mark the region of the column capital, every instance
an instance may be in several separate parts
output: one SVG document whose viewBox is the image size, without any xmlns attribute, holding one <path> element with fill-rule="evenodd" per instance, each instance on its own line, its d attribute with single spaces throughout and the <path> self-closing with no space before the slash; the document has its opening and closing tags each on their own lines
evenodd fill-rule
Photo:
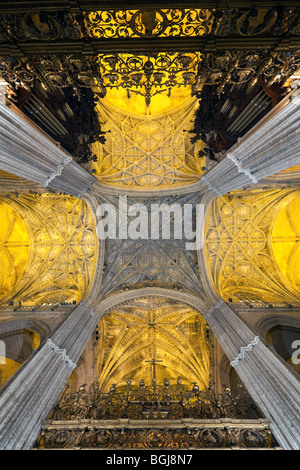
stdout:
<svg viewBox="0 0 300 470">
<path fill-rule="evenodd" d="M 68 356 L 65 349 L 59 349 L 58 346 L 55 345 L 49 337 L 47 340 L 47 344 L 50 346 L 53 351 L 61 356 L 62 360 L 66 362 L 72 369 L 75 369 L 77 366 L 77 364 L 73 362 L 72 361 Z"/>
<path fill-rule="evenodd" d="M 97 180 L 74 160 L 71 154 L 70 154 L 53 139 L 50 137 L 35 124 L 31 122 L 29 118 L 24 116 L 21 111 L 16 112 L 6 105 L 0 100 L 0 169 L 8 173 L 12 174 L 41 185 L 41 187 L 78 197 L 82 197 L 91 187 Z"/>
<path fill-rule="evenodd" d="M 241 347 L 240 352 L 236 358 L 230 362 L 230 364 L 233 368 L 234 367 L 244 358 L 246 352 L 250 352 L 258 342 L 260 339 L 260 337 L 259 336 L 255 336 L 254 338 L 247 346 Z"/>
</svg>

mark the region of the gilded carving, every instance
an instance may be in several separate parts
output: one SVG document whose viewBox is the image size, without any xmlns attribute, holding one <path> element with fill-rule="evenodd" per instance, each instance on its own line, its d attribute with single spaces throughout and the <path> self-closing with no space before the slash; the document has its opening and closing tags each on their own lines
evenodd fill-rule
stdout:
<svg viewBox="0 0 300 470">
<path fill-rule="evenodd" d="M 264 448 L 276 447 L 277 443 L 270 431 L 268 423 L 263 420 L 247 420 L 247 422 L 231 419 L 225 424 L 217 420 L 211 422 L 204 420 L 186 420 L 182 419 L 180 424 L 165 420 L 154 425 L 152 421 L 129 420 L 115 421 L 113 429 L 108 421 L 98 421 L 94 420 L 83 423 L 77 420 L 72 423 L 67 421 L 47 422 L 43 425 L 37 444 L 37 448 L 62 448 L 69 449 L 73 448 L 126 449 L 184 449 L 193 448 L 197 449 Z M 190 456 L 163 455 L 155 457 L 166 464 L 189 463 Z M 115 455 L 114 459 L 122 458 Z"/>
<path fill-rule="evenodd" d="M 0 16 L 1 35 L 2 39 L 12 38 L 19 41 L 42 40 L 54 40 L 66 38 L 73 39 L 79 39 L 82 35 L 80 27 L 80 23 L 77 16 L 66 12 L 50 13 L 43 12 L 45 13 L 27 13 L 23 15 L 15 15 L 5 14 Z"/>
<path fill-rule="evenodd" d="M 160 37 L 197 36 L 210 33 L 214 17 L 212 11 L 201 9 L 154 9 L 148 10 L 110 10 L 93 12 L 88 15 L 86 19 L 88 34 L 93 37 L 108 38 Z"/>
<path fill-rule="evenodd" d="M 115 9 L 92 11 L 84 11 L 78 14 L 67 11 L 61 11 L 55 12 L 47 11 L 14 15 L 8 13 L 0 15 L 0 23 L 1 29 L 0 42 L 13 39 L 22 42 L 33 40 L 52 41 L 62 39 L 75 40 L 93 38 L 109 39 L 138 38 L 157 38 L 207 36 L 250 36 L 273 34 L 283 35 L 290 31 L 294 34 L 298 34 L 297 23 L 300 8 L 294 7 L 277 7 L 272 8 L 254 7 L 219 9 L 179 8 L 175 9 L 157 8 L 139 10 L 129 9 Z"/>
</svg>

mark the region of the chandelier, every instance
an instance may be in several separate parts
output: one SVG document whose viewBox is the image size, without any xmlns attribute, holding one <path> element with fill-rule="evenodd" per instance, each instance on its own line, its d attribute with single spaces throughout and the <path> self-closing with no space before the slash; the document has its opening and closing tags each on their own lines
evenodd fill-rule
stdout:
<svg viewBox="0 0 300 470">
<path fill-rule="evenodd" d="M 174 87 L 185 87 L 194 83 L 196 76 L 197 68 L 200 58 L 200 54 L 196 53 L 159 53 L 151 56 L 124 54 L 108 54 L 99 55 L 98 60 L 99 65 L 104 87 L 111 89 L 116 88 L 121 88 L 126 89 L 128 98 L 133 94 L 144 96 L 146 106 L 149 107 L 152 97 L 165 92 L 170 97 Z"/>
</svg>

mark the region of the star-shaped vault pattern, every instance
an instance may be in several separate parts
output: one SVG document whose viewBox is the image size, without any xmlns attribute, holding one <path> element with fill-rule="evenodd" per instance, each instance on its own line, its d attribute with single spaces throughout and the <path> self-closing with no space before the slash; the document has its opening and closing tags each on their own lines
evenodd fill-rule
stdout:
<svg viewBox="0 0 300 470">
<path fill-rule="evenodd" d="M 188 290 L 201 296 L 201 283 L 197 265 L 197 250 L 186 250 L 186 243 L 191 241 L 186 239 L 184 229 L 182 231 L 182 238 L 174 239 L 174 232 L 175 221 L 175 216 L 171 211 L 170 224 L 169 238 L 163 238 L 163 225 L 166 220 L 160 219 L 159 239 L 151 238 L 151 219 L 149 215 L 149 238 L 106 239 L 106 255 L 101 295 L 104 296 L 114 291 L 122 289 L 153 286 Z M 171 207 L 175 205 L 183 210 L 184 205 L 190 205 L 191 211 L 195 209 L 198 199 L 197 193 L 183 196 L 163 198 L 158 198 L 147 200 L 132 198 L 127 198 L 127 207 L 136 204 L 143 204 L 151 216 L 151 207 L 153 202 L 160 207 L 164 205 Z M 119 219 L 119 201 L 117 197 L 110 196 L 104 199 L 115 207 L 118 222 Z"/>
<path fill-rule="evenodd" d="M 187 131 L 191 128 L 195 110 L 195 99 L 189 99 L 173 111 L 165 114 L 149 116 L 137 115 L 125 112 L 104 100 L 99 104 L 97 109 L 103 132 L 107 132 L 105 145 L 103 146 L 96 142 L 93 148 L 98 160 L 94 165 L 95 175 L 100 182 L 111 186 L 127 189 L 150 189 L 176 187 L 198 181 L 204 171 L 205 163 L 205 158 L 199 158 L 199 153 L 202 143 L 198 142 L 193 144 Z"/>
</svg>

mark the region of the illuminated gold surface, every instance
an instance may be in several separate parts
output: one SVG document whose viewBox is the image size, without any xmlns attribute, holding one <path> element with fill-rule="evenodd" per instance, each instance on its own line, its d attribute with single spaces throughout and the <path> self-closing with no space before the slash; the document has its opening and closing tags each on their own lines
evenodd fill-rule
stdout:
<svg viewBox="0 0 300 470">
<path fill-rule="evenodd" d="M 0 387 L 2 387 L 19 368 L 22 365 L 17 362 L 11 359 L 0 356 Z"/>
<path fill-rule="evenodd" d="M 62 302 L 79 302 L 87 293 L 92 283 L 96 265 L 98 241 L 93 216 L 86 203 L 70 196 L 45 194 L 39 195 L 21 195 L 17 196 L 12 194 L 9 199 L 4 196 L 0 197 L 1 220 L 7 220 L 6 225 L 15 227 L 5 245 L 1 244 L 2 250 L 1 289 L 2 295 L 1 304 L 12 302 L 17 306 L 20 302 L 24 305 L 51 305 Z M 2 239 L 5 239 L 5 225 L 2 225 L 1 232 Z M 19 213 L 19 220 L 14 214 Z M 14 243 L 12 252 L 11 239 Z M 14 246 L 16 239 L 19 246 Z M 4 199 L 11 205 L 5 204 Z"/>
<path fill-rule="evenodd" d="M 291 171 L 295 172 L 300 171 L 300 164 L 296 165 L 292 167 L 282 171 L 283 172 L 291 172 Z"/>
<path fill-rule="evenodd" d="M 40 340 L 40 336 L 34 331 L 32 331 L 28 330 L 31 332 L 32 336 L 32 346 L 33 350 L 37 349 L 39 346 L 41 341 Z"/>
<path fill-rule="evenodd" d="M 18 179 L 22 179 L 22 178 L 12 174 L 6 172 L 2 170 L 0 170 L 0 177 L 9 178 L 16 179 L 20 180 Z"/>
<path fill-rule="evenodd" d="M 178 106 L 192 96 L 192 86 L 195 82 L 199 65 L 202 59 L 199 52 L 184 53 L 172 52 L 160 52 L 154 55 L 121 53 L 115 54 L 98 54 L 97 62 L 101 75 L 101 82 L 96 80 L 95 91 L 100 92 L 105 87 L 107 101 L 115 106 L 132 113 L 143 115 L 150 115 L 161 114 Z"/>
<path fill-rule="evenodd" d="M 285 277 L 291 284 L 296 289 L 300 291 L 300 272 L 299 268 L 300 264 L 300 221 L 299 217 L 300 211 L 300 194 L 298 193 L 292 200 L 287 202 L 286 206 L 282 210 L 275 221 L 272 233 L 272 249 L 278 266 Z"/>
<path fill-rule="evenodd" d="M 174 384 L 179 376 L 183 383 L 190 386 L 191 382 L 197 382 L 201 389 L 208 387 L 210 367 L 209 346 L 205 333 L 206 322 L 200 314 L 185 305 L 158 298 L 145 298 L 117 307 L 110 313 L 102 318 L 99 324 L 100 338 L 98 349 L 98 361 L 97 365 L 99 386 L 100 390 L 108 390 L 111 385 L 116 383 L 119 388 L 126 385 L 127 380 L 131 378 L 133 386 L 137 386 L 140 380 L 144 379 L 146 384 L 151 385 L 153 376 L 153 366 L 148 361 L 154 359 L 161 361 L 156 363 L 156 379 L 160 384 L 166 378 Z"/>
<path fill-rule="evenodd" d="M 0 232 L 0 300 L 5 296 L 10 293 L 21 277 L 25 268 L 28 259 L 30 247 L 29 235 L 25 225 L 21 218 L 15 210 L 7 204 L 0 200 L 0 213 L 1 217 Z"/>
<path fill-rule="evenodd" d="M 206 240 L 205 247 L 206 260 L 209 274 L 216 291 L 224 300 L 258 302 L 296 302 L 300 300 L 299 285 L 299 278 L 296 267 L 298 256 L 296 249 L 299 232 L 295 231 L 298 226 L 299 202 L 298 198 L 294 199 L 299 192 L 291 189 L 277 189 L 268 191 L 255 190 L 244 192 L 235 191 L 231 194 L 216 199 L 212 204 L 208 213 L 205 225 Z M 272 227 L 277 220 L 275 226 L 272 234 Z M 289 242 L 292 235 L 292 246 Z"/>
<path fill-rule="evenodd" d="M 166 92 L 153 96 L 149 107 L 146 106 L 144 97 L 135 93 L 131 93 L 129 98 L 126 89 L 122 88 L 115 88 L 113 89 L 107 88 L 107 92 L 105 99 L 109 103 L 118 108 L 126 112 L 143 116 L 152 116 L 158 114 L 164 113 L 184 104 L 190 100 L 191 94 L 191 85 L 184 87 L 177 86 L 172 89 L 171 96 L 168 96 Z"/>
<path fill-rule="evenodd" d="M 87 20 L 87 24 L 88 34 L 93 37 L 102 38 L 127 38 L 150 37 L 198 36 L 210 32 L 212 27 L 213 19 L 212 11 L 205 9 L 153 9 L 146 11 L 132 10 L 109 10 L 95 11 L 90 13 Z"/>
<path fill-rule="evenodd" d="M 97 107 L 102 130 L 110 132 L 105 135 L 107 140 L 104 146 L 97 141 L 93 146 L 93 153 L 97 155 L 97 162 L 93 163 L 95 175 L 102 183 L 118 187 L 132 189 L 153 189 L 180 186 L 198 181 L 204 171 L 205 163 L 205 157 L 199 158 L 198 153 L 204 144 L 200 141 L 193 145 L 190 140 L 190 134 L 184 131 L 191 128 L 194 114 L 197 104 L 195 99 L 190 98 L 181 105 L 168 112 L 151 116 L 143 116 L 123 111 L 104 100 Z"/>
</svg>

